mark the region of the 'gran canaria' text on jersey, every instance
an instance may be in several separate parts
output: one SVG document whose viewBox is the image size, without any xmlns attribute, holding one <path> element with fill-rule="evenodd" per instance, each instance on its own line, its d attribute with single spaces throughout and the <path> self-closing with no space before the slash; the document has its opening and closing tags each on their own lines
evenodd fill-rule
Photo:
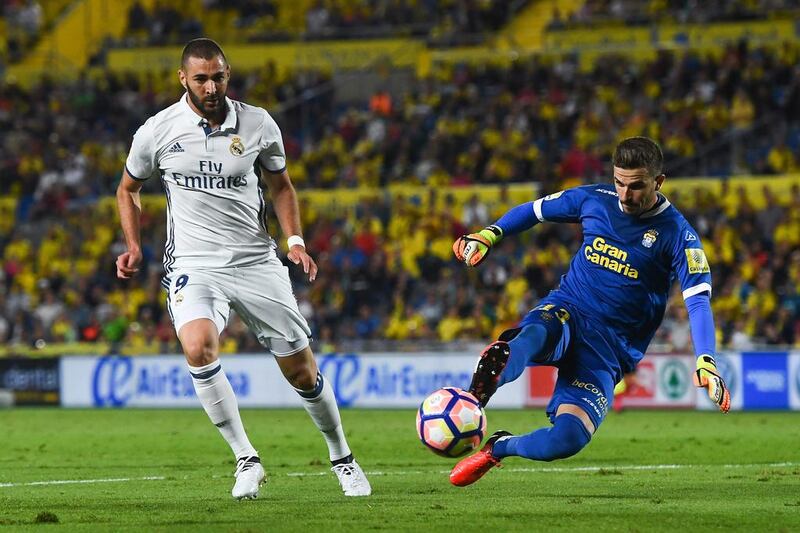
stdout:
<svg viewBox="0 0 800 533">
<path fill-rule="evenodd" d="M 628 252 L 606 242 L 603 237 L 597 237 L 592 240 L 591 245 L 584 246 L 584 254 L 587 260 L 593 263 L 623 275 L 632 279 L 638 279 L 638 270 L 626 262 L 628 257 Z"/>
</svg>

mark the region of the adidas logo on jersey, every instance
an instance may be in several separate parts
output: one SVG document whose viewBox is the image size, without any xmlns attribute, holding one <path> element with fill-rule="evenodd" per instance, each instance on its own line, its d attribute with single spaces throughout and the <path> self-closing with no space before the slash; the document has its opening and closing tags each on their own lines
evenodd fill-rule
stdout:
<svg viewBox="0 0 800 533">
<path fill-rule="evenodd" d="M 694 234 L 687 230 L 685 234 L 685 240 L 688 242 L 697 240 L 697 239 Z"/>
<path fill-rule="evenodd" d="M 180 143 L 176 142 L 168 151 L 167 149 L 167 153 L 181 153 L 186 151 L 181 147 Z"/>
</svg>

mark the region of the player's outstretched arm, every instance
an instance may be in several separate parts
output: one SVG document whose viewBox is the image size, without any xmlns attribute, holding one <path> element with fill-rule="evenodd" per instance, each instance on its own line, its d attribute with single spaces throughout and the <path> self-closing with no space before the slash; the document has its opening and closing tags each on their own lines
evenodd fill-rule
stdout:
<svg viewBox="0 0 800 533">
<path fill-rule="evenodd" d="M 271 172 L 266 169 L 262 169 L 262 179 L 269 189 L 275 212 L 282 230 L 288 237 L 289 252 L 287 256 L 294 264 L 302 264 L 303 270 L 309 277 L 309 281 L 314 282 L 318 270 L 316 264 L 306 250 L 302 235 L 298 203 L 295 189 L 288 174 L 285 170 L 280 173 Z"/>
<path fill-rule="evenodd" d="M 118 278 L 129 279 L 139 270 L 139 266 L 142 260 L 140 229 L 141 202 L 140 197 L 142 182 L 132 179 L 125 168 L 116 194 L 119 216 L 127 247 L 127 251 L 117 257 L 116 264 Z"/>
<path fill-rule="evenodd" d="M 731 399 L 729 390 L 717 369 L 716 364 L 712 355 L 715 351 L 716 340 L 713 316 L 710 303 L 709 293 L 704 292 L 687 297 L 685 301 L 689 317 L 693 342 L 697 355 L 696 371 L 693 378 L 694 384 L 698 387 L 705 388 L 710 398 L 719 408 L 723 413 L 727 413 L 730 407 Z"/>
<path fill-rule="evenodd" d="M 488 255 L 492 247 L 500 241 L 504 236 L 511 235 L 527 230 L 540 221 L 537 217 L 534 206 L 534 202 L 528 202 L 514 207 L 507 212 L 493 224 L 477 232 L 459 237 L 453 245 L 453 252 L 458 260 L 474 267 L 480 264 Z"/>
</svg>

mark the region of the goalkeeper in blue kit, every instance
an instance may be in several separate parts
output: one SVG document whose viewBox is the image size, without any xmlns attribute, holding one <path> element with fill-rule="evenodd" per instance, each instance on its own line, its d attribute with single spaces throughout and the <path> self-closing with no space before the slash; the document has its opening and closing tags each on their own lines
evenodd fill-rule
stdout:
<svg viewBox="0 0 800 533">
<path fill-rule="evenodd" d="M 663 318 L 671 284 L 677 278 L 688 311 L 697 362 L 694 380 L 696 385 L 704 388 L 723 413 L 730 408 L 730 394 L 715 365 L 715 332 L 710 302 L 712 291 L 710 269 L 697 232 L 660 191 L 664 181 L 662 152 L 657 144 L 644 136 L 623 140 L 613 152 L 613 184 L 586 185 L 566 190 L 512 208 L 491 226 L 460 238 L 452 245 L 456 258 L 472 267 L 478 266 L 500 240 L 528 229 L 541 222 L 581 223 L 584 238 L 559 286 L 527 313 L 516 328 L 505 331 L 482 352 L 469 390 L 485 405 L 497 388 L 520 377 L 527 365 L 549 365 L 558 368 L 557 382 L 546 412 L 552 425 L 518 437 L 504 431 L 494 432 L 481 450 L 457 463 L 450 475 L 451 483 L 463 487 L 478 480 L 505 457 L 518 456 L 544 462 L 572 456 L 586 446 L 610 409 L 615 385 L 639 363 Z"/>
</svg>

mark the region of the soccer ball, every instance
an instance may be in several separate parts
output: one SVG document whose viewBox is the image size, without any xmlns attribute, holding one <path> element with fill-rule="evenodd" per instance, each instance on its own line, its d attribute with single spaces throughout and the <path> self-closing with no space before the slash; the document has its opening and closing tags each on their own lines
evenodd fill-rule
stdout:
<svg viewBox="0 0 800 533">
<path fill-rule="evenodd" d="M 417 432 L 422 443 L 435 453 L 447 457 L 459 457 L 476 449 L 480 446 L 486 431 L 487 423 L 485 414 L 478 401 L 472 394 L 454 387 L 445 387 L 434 392 L 423 401 L 418 410 L 416 420 Z"/>
</svg>

